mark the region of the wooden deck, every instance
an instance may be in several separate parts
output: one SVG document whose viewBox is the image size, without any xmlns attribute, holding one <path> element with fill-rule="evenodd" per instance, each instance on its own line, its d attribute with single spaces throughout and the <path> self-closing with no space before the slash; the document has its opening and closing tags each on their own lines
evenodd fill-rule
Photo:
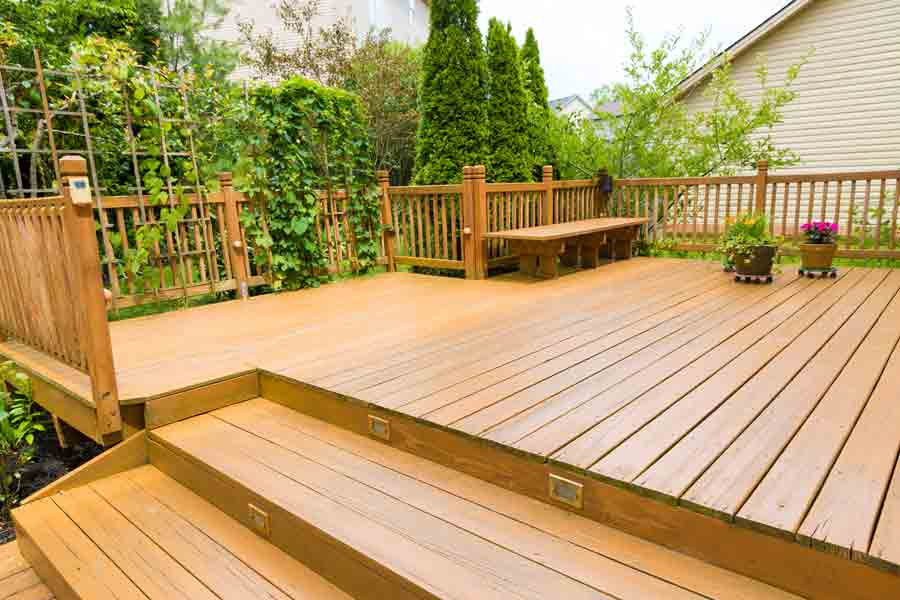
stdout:
<svg viewBox="0 0 900 600">
<path fill-rule="evenodd" d="M 740 562 L 740 553 L 753 554 L 758 539 L 777 538 L 820 557 L 826 585 L 839 585 L 840 569 L 884 574 L 900 571 L 900 404 L 896 403 L 900 380 L 900 271 L 845 269 L 835 281 L 797 278 L 795 268 L 786 268 L 773 285 L 736 284 L 713 263 L 637 258 L 545 282 L 512 276 L 471 281 L 402 274 L 380 275 L 302 292 L 215 305 L 111 324 L 123 402 L 137 403 L 258 369 L 271 374 L 262 395 L 289 404 L 304 404 L 279 386 L 292 383 L 311 398 L 333 398 L 382 415 L 403 415 L 432 434 L 405 430 L 399 443 L 422 455 L 445 453 L 437 460 L 530 495 L 546 492 L 546 480 L 530 474 L 532 467 L 576 476 L 585 486 L 585 510 L 622 528 L 662 542 L 678 528 L 656 514 L 667 509 L 679 523 L 728 523 L 727 540 L 753 540 L 750 546 L 720 549 L 725 562 Z M 479 441 L 483 457 L 464 456 L 453 440 Z M 802 584 L 796 561 L 784 559 L 783 576 Z M 696 535 L 712 547 L 722 529 Z M 426 448 L 436 434 L 447 448 Z M 641 499 L 634 509 L 621 508 L 633 498 Z"/>
<path fill-rule="evenodd" d="M 54 600 L 53 594 L 22 555 L 17 542 L 10 542 L 0 546 L 0 599 L 7 600 Z"/>
</svg>

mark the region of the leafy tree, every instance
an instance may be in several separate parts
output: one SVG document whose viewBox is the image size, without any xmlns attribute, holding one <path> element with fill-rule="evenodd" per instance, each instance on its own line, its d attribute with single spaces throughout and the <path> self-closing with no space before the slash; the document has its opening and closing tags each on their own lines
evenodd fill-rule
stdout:
<svg viewBox="0 0 900 600">
<path fill-rule="evenodd" d="M 242 60 L 266 78 L 278 80 L 301 76 L 327 86 L 342 87 L 349 74 L 357 40 L 351 21 L 346 17 L 338 17 L 325 26 L 319 24 L 323 15 L 322 0 L 280 0 L 275 7 L 278 18 L 284 30 L 293 34 L 297 41 L 296 47 L 286 49 L 277 40 L 273 31 L 258 32 L 253 21 L 239 21 L 238 26 L 246 50 Z"/>
<path fill-rule="evenodd" d="M 159 34 L 160 12 L 158 0 L 42 0 L 38 1 L 0 0 L 0 30 L 14 31 L 18 42 L 7 49 L 5 59 L 13 63 L 29 65 L 33 64 L 33 48 L 40 48 L 44 61 L 53 66 L 67 64 L 71 43 L 82 41 L 92 35 L 124 40 L 145 60 L 154 55 Z"/>
<path fill-rule="evenodd" d="M 407 45 L 394 41 L 389 29 L 369 31 L 361 40 L 357 38 L 349 19 L 341 17 L 324 26 L 320 25 L 322 15 L 322 2 L 318 0 L 281 0 L 276 9 L 283 29 L 294 34 L 299 43 L 295 48 L 284 48 L 274 37 L 273 31 L 258 33 L 252 22 L 240 22 L 239 27 L 247 50 L 243 60 L 266 79 L 280 80 L 299 75 L 328 86 L 341 87 L 355 93 L 361 98 L 370 122 L 371 147 L 377 167 L 400 172 L 402 181 L 407 181 L 412 168 L 416 129 L 418 125 L 417 85 L 422 53 Z"/>
<path fill-rule="evenodd" d="M 750 100 L 740 93 L 731 73 L 730 58 L 725 55 L 719 58 L 704 90 L 711 103 L 711 108 L 691 114 L 679 96 L 679 84 L 706 62 L 707 35 L 703 34 L 683 43 L 680 35 L 669 35 L 655 49 L 648 49 L 629 12 L 626 32 L 632 49 L 625 67 L 626 81 L 602 88 L 594 94 L 600 126 L 556 122 L 552 141 L 559 154 L 578 165 L 566 165 L 564 169 L 591 173 L 604 166 L 616 177 L 658 177 L 703 176 L 713 173 L 726 174 L 753 167 L 758 160 L 767 159 L 772 169 L 792 164 L 800 159 L 792 150 L 776 147 L 772 130 L 782 119 L 783 109 L 797 96 L 792 87 L 809 53 L 788 68 L 782 86 L 771 86 L 764 57 L 760 56 L 756 73 L 761 92 L 756 100 Z M 615 102 L 622 111 L 617 114 L 603 112 L 602 106 Z"/>
<path fill-rule="evenodd" d="M 509 27 L 493 17 L 489 23 L 487 43 L 487 59 L 490 78 L 488 108 L 489 140 L 489 154 L 487 164 L 488 177 L 493 181 L 504 182 L 528 181 L 532 176 L 531 147 L 528 132 L 528 111 L 530 100 L 526 92 L 523 70 L 518 49 Z"/>
<path fill-rule="evenodd" d="M 232 72 L 238 61 L 238 52 L 234 44 L 209 37 L 209 32 L 218 29 L 229 11 L 227 0 L 165 0 L 165 9 L 160 19 L 160 38 L 158 58 L 173 71 L 180 72 L 191 70 L 202 73 L 207 67 L 212 67 L 212 73 L 218 80 Z"/>
<path fill-rule="evenodd" d="M 416 150 L 416 182 L 422 184 L 448 183 L 461 180 L 462 166 L 482 163 L 487 155 L 488 122 L 486 104 L 488 85 L 488 72 L 482 36 L 477 24 L 478 8 L 476 0 L 434 0 L 431 5 L 430 34 L 424 49 L 419 105 L 421 114 Z"/>
<path fill-rule="evenodd" d="M 416 133 L 419 121 L 418 102 L 418 80 L 421 63 L 421 51 L 404 44 L 392 41 L 387 32 L 369 34 L 353 56 L 343 87 L 357 94 L 361 99 L 369 121 L 371 144 L 376 168 L 390 170 L 397 173 L 401 182 L 408 182 L 413 168 Z"/>
<path fill-rule="evenodd" d="M 532 165 L 535 178 L 540 178 L 543 165 L 554 164 L 558 162 L 550 142 L 550 131 L 553 115 L 549 105 L 548 90 L 545 80 L 545 75 L 540 59 L 540 51 L 533 29 L 529 27 L 521 52 L 521 56 L 525 71 L 525 78 L 526 88 L 530 96 L 528 119 L 528 131 Z"/>
</svg>

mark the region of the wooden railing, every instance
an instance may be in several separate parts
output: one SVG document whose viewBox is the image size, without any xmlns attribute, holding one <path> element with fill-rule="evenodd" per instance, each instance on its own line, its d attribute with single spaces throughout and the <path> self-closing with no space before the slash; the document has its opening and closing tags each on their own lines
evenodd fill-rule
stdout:
<svg viewBox="0 0 900 600">
<path fill-rule="evenodd" d="M 488 268 L 517 260 L 503 240 L 485 240 L 484 233 L 583 219 L 601 215 L 607 205 L 605 196 L 599 193 L 598 179 L 570 181 L 554 181 L 552 166 L 544 167 L 542 181 L 525 183 L 486 183 L 484 166 L 464 167 L 462 185 L 412 186 L 388 186 L 386 174 L 381 175 L 385 232 L 384 250 L 385 262 L 392 271 L 397 264 L 465 271 L 468 278 L 484 278 Z"/>
<path fill-rule="evenodd" d="M 54 357 L 64 363 L 90 375 L 99 436 L 120 431 L 122 426 L 109 331 L 94 217 L 90 199 L 73 198 L 70 181 L 86 181 L 86 164 L 84 158 L 68 156 L 60 160 L 62 196 L 0 202 L 0 331 L 4 337 L 14 339 Z"/>
<path fill-rule="evenodd" d="M 900 170 L 770 175 L 766 164 L 761 162 L 755 175 L 727 177 L 642 179 L 616 180 L 609 202 L 609 212 L 614 215 L 648 217 L 649 221 L 642 235 L 650 242 L 663 242 L 678 250 L 705 251 L 713 249 L 731 219 L 742 213 L 755 212 L 768 216 L 771 233 L 782 240 L 782 251 L 787 254 L 797 253 L 797 244 L 803 241 L 802 224 L 813 221 L 831 221 L 839 224 L 838 256 L 854 258 L 900 258 L 898 211 L 900 207 Z"/>
</svg>

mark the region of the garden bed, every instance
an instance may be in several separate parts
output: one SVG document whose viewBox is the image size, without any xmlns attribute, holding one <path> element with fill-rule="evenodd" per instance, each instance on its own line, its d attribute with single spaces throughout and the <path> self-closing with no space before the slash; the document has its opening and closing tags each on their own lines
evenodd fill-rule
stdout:
<svg viewBox="0 0 900 600">
<path fill-rule="evenodd" d="M 45 424 L 45 430 L 36 436 L 34 459 L 22 469 L 22 481 L 19 497 L 25 498 L 43 488 L 102 452 L 102 447 L 73 429 L 66 427 L 64 434 L 68 442 L 68 448 L 62 449 L 49 416 L 42 412 L 40 421 Z M 15 532 L 8 515 L 0 514 L 0 545 L 15 539 Z"/>
</svg>

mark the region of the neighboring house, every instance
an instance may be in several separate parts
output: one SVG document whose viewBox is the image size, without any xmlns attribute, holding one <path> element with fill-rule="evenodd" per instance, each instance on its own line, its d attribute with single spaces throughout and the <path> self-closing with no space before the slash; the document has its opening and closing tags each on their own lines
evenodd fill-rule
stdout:
<svg viewBox="0 0 900 600">
<path fill-rule="evenodd" d="M 564 116 L 569 116 L 576 119 L 585 119 L 596 120 L 596 116 L 591 105 L 580 96 L 576 94 L 549 101 L 550 108 L 559 115 Z"/>
<path fill-rule="evenodd" d="M 769 66 L 770 85 L 782 85 L 787 66 L 799 61 L 811 47 L 815 54 L 802 69 L 794 87 L 799 95 L 784 111 L 784 121 L 775 127 L 774 138 L 778 145 L 792 149 L 801 156 L 802 162 L 790 170 L 797 171 L 831 171 L 900 168 L 900 4 L 899 0 L 795 0 L 725 50 L 733 60 L 733 75 L 745 97 L 758 100 L 761 89 L 754 72 L 760 54 L 764 55 Z M 692 112 L 710 107 L 710 100 L 703 94 L 713 63 L 695 73 L 681 84 L 682 99 Z"/>
<path fill-rule="evenodd" d="M 421 44 L 427 41 L 429 29 L 429 0 L 322 0 L 320 26 L 326 26 L 339 18 L 347 18 L 360 38 L 371 30 L 389 28 L 394 39 L 411 44 Z M 285 31 L 277 15 L 278 0 L 232 0 L 230 12 L 222 24 L 213 34 L 214 38 L 237 42 L 241 41 L 238 23 L 248 21 L 253 23 L 256 31 L 260 33 L 272 31 L 277 42 L 286 50 L 299 46 L 297 33 Z M 244 68 L 238 70 L 238 76 L 246 75 L 250 71 Z"/>
</svg>

